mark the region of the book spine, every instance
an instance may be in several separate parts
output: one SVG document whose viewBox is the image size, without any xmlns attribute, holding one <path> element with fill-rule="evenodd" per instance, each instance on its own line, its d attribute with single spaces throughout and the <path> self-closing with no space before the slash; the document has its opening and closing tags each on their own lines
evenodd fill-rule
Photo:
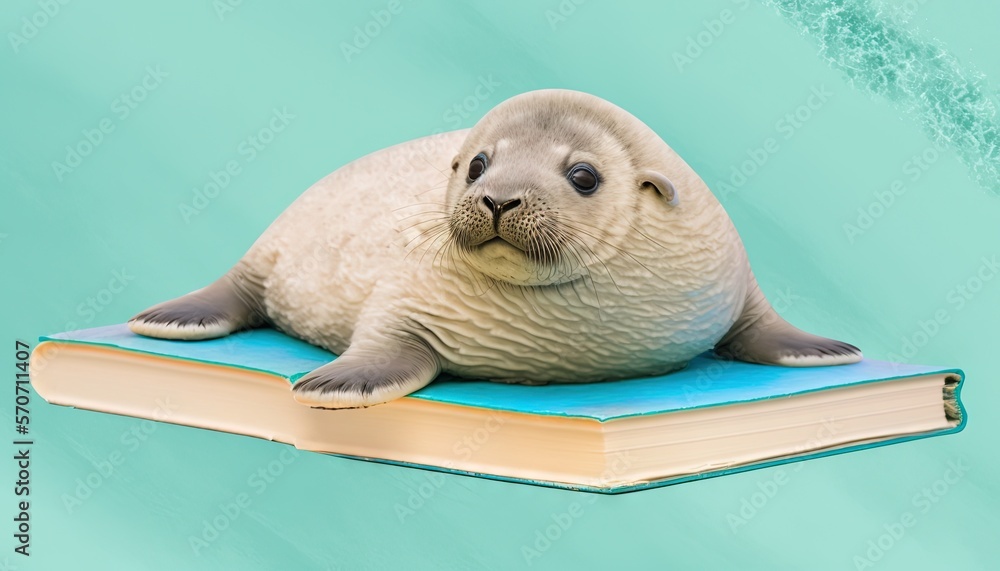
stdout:
<svg viewBox="0 0 1000 571">
<path fill-rule="evenodd" d="M 943 388 L 943 396 L 945 416 L 947 420 L 957 425 L 962 423 L 963 419 L 963 410 L 959 398 L 959 393 L 958 389 L 962 380 L 959 375 L 949 375 L 946 379 Z"/>
</svg>

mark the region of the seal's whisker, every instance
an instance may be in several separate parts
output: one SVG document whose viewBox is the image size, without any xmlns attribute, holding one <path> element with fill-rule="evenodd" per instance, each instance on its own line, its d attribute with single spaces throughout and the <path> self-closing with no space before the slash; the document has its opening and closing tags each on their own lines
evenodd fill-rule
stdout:
<svg viewBox="0 0 1000 571">
<path fill-rule="evenodd" d="M 413 252 L 424 248 L 424 246 L 432 242 L 433 239 L 447 232 L 446 224 L 442 223 L 438 223 L 431 227 L 423 230 L 402 246 L 407 253 L 407 257 Z M 419 240 L 419 242 L 413 243 Z"/>
<path fill-rule="evenodd" d="M 573 252 L 581 267 L 585 270 L 580 280 L 570 282 L 573 289 L 579 299 L 584 299 L 576 289 L 576 281 L 581 281 L 585 286 L 589 283 L 589 290 L 593 295 L 597 303 L 598 317 L 601 322 L 605 321 L 603 307 L 597 285 L 590 270 L 589 265 L 584 262 L 581 254 L 577 247 L 577 245 L 586 247 L 582 244 L 577 244 L 575 240 L 566 234 L 567 243 L 567 247 Z"/>
<path fill-rule="evenodd" d="M 431 264 L 439 273 L 443 277 L 449 261 L 452 262 L 452 271 L 457 275 L 458 270 L 454 260 L 454 253 L 455 243 L 453 239 L 447 239 L 437 250 Z"/>
<path fill-rule="evenodd" d="M 610 269 L 605 262 L 601 260 L 587 244 L 577 238 L 570 238 L 583 249 L 599 264 L 603 267 L 605 273 L 619 294 L 625 295 L 617 283 Z"/>
<path fill-rule="evenodd" d="M 441 185 L 428 188 L 424 190 L 416 191 L 415 194 L 416 196 L 420 196 L 427 193 L 435 190 L 439 190 L 448 186 L 447 184 L 443 184 L 445 185 Z"/>
<path fill-rule="evenodd" d="M 472 276 L 475 283 L 473 292 L 476 297 L 483 297 L 491 290 L 498 285 L 498 281 L 487 275 L 477 271 L 467 273 Z M 472 266 L 467 257 L 468 252 L 463 248 L 458 248 L 456 251 L 458 252 L 459 256 L 467 266 Z M 475 287 L 480 286 L 480 280 L 485 281 L 488 285 L 478 293 L 475 293 Z"/>
<path fill-rule="evenodd" d="M 450 277 L 460 280 L 466 278 L 469 271 L 465 268 L 460 267 L 460 264 L 464 262 L 461 258 L 460 247 L 453 239 L 447 242 L 447 260 L 450 264 L 452 273 Z"/>
<path fill-rule="evenodd" d="M 413 230 L 421 226 L 426 226 L 426 227 L 418 230 L 416 236 L 404 245 L 404 247 L 408 247 L 413 240 L 418 238 L 425 233 L 439 229 L 441 225 L 448 225 L 448 220 L 430 220 L 428 221 L 421 221 L 402 228 L 397 229 L 397 234 L 408 234 Z"/>
<path fill-rule="evenodd" d="M 663 244 L 653 239 L 634 225 L 629 221 L 629 226 L 644 238 L 659 247 L 667 251 L 669 248 Z"/>
<path fill-rule="evenodd" d="M 551 278 L 553 266 L 558 263 L 558 247 L 554 242 L 549 232 L 539 233 L 539 241 L 542 251 L 544 252 L 543 259 L 546 265 L 550 266 L 550 276 Z"/>
<path fill-rule="evenodd" d="M 412 193 L 413 195 L 418 197 L 423 195 L 429 192 L 436 190 L 446 189 L 448 186 L 448 181 L 445 181 L 443 184 L 433 185 L 429 187 L 422 188 L 413 190 Z"/>
<path fill-rule="evenodd" d="M 449 182 L 445 181 L 441 184 L 436 184 L 443 181 L 425 181 L 431 185 L 431 188 L 445 188 Z M 415 195 L 420 194 L 425 191 L 419 189 L 422 188 L 427 188 L 423 186 L 410 190 Z"/>
<path fill-rule="evenodd" d="M 449 221 L 449 217 L 440 216 L 435 218 L 424 220 L 420 220 L 405 226 L 397 228 L 397 233 L 404 233 L 423 224 L 434 224 L 435 227 L 440 224 L 447 224 Z"/>
<path fill-rule="evenodd" d="M 527 244 L 525 250 L 525 252 L 529 257 L 534 259 L 539 265 L 545 265 L 546 261 L 542 249 L 541 238 L 537 233 L 535 234 L 529 235 Z"/>
<path fill-rule="evenodd" d="M 634 262 L 643 268 L 652 276 L 657 278 L 657 274 L 652 271 L 651 269 L 636 258 L 630 253 L 618 247 L 606 240 L 580 227 L 568 222 L 562 222 L 568 227 L 576 231 L 587 235 L 600 243 L 605 245 L 615 250 L 631 259 Z M 597 228 L 590 225 L 584 224 L 584 226 L 597 230 Z"/>
<path fill-rule="evenodd" d="M 590 269 L 584 261 L 575 247 L 569 235 L 565 231 L 557 230 L 554 232 L 556 239 L 560 240 L 560 250 L 561 256 L 563 251 L 568 251 L 572 256 L 575 261 L 576 265 L 582 273 L 589 273 Z M 571 274 L 575 267 L 571 265 L 568 269 Z"/>
<path fill-rule="evenodd" d="M 421 156 L 420 158 L 440 174 L 446 180 L 450 179 L 450 176 L 440 169 L 425 157 Z"/>
<path fill-rule="evenodd" d="M 404 205 L 396 208 L 391 209 L 394 212 L 406 208 L 410 208 L 422 206 L 435 206 L 443 208 L 447 211 L 448 207 L 447 204 L 434 202 L 425 202 L 423 203 L 417 203 Z"/>
<path fill-rule="evenodd" d="M 432 162 L 428 160 L 425 154 L 419 154 L 419 158 L 430 166 L 442 176 L 443 178 L 448 179 L 449 177 L 445 173 L 435 166 Z M 416 168 L 420 168 L 419 164 L 416 163 L 412 160 L 413 156 L 408 156 L 404 159 L 411 167 Z"/>
<path fill-rule="evenodd" d="M 444 211 L 423 211 L 420 212 L 400 217 L 396 220 L 400 221 L 419 216 L 427 214 L 434 214 L 445 218 L 450 217 L 448 213 Z"/>
<path fill-rule="evenodd" d="M 447 229 L 447 222 L 442 222 L 436 224 L 430 228 L 423 231 L 404 245 L 404 248 L 408 248 L 407 256 L 414 251 L 418 250 L 418 249 L 431 238 L 427 238 L 423 240 L 416 246 L 411 249 L 409 249 L 410 244 L 419 239 L 424 238 L 427 234 L 431 233 L 433 237 Z"/>
<path fill-rule="evenodd" d="M 432 248 L 435 243 L 443 236 L 447 238 L 447 233 L 449 228 L 445 227 L 445 228 L 440 229 L 434 234 L 433 238 L 427 248 L 426 247 L 418 260 L 418 265 L 421 265 L 426 255 Z M 432 264 L 434 259 L 432 256 Z"/>
</svg>

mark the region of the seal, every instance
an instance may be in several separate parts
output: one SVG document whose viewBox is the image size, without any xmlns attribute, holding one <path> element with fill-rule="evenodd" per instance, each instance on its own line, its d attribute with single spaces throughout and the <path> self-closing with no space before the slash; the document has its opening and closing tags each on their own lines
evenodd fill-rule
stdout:
<svg viewBox="0 0 1000 571">
<path fill-rule="evenodd" d="M 628 112 L 596 96 L 565 90 L 540 90 L 512 97 L 491 110 L 471 129 L 443 133 L 397 145 L 357 159 L 314 184 L 287 208 L 223 277 L 204 288 L 147 309 L 128 322 L 134 333 L 161 338 L 192 340 L 219 337 L 245 328 L 271 326 L 340 355 L 293 384 L 294 399 L 317 408 L 358 408 L 389 402 L 424 387 L 441 373 L 466 378 L 525 384 L 594 382 L 663 374 L 682 368 L 695 356 L 712 349 L 724 358 L 789 366 L 838 365 L 860 361 L 862 353 L 853 345 L 803 332 L 786 322 L 772 308 L 758 286 L 736 227 L 703 181 L 655 132 Z"/>
</svg>

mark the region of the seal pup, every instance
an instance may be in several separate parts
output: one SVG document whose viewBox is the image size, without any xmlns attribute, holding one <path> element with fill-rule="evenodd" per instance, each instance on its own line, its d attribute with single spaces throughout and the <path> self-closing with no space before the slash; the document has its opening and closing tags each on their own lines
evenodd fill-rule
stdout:
<svg viewBox="0 0 1000 571">
<path fill-rule="evenodd" d="M 512 97 L 488 112 L 472 129 L 434 135 L 387 148 L 353 161 L 317 182 L 288 207 L 224 276 L 202 289 L 143 311 L 128 323 L 135 333 L 154 337 L 192 340 L 219 337 L 247 327 L 271 326 L 340 355 L 293 384 L 295 400 L 319 408 L 360 408 L 390 401 L 420 389 L 444 372 L 460 377 L 529 384 L 591 382 L 664 374 L 684 367 L 693 357 L 712 348 L 722 356 L 756 363 L 795 366 L 837 365 L 860 361 L 862 354 L 855 346 L 800 331 L 777 315 L 758 287 L 739 236 L 728 215 L 698 175 L 650 128 L 623 109 L 592 95 L 566 90 L 540 90 Z"/>
</svg>

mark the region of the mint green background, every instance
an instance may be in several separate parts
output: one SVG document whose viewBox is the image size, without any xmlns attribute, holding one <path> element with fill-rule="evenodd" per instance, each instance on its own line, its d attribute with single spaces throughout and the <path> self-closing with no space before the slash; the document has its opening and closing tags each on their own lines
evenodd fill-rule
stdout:
<svg viewBox="0 0 1000 571">
<path fill-rule="evenodd" d="M 716 189 L 751 148 L 776 135 L 781 146 L 745 185 L 722 199 L 744 238 L 763 289 L 775 301 L 787 290 L 783 315 L 802 328 L 853 341 L 872 358 L 889 359 L 937 312 L 948 319 L 910 361 L 964 368 L 970 424 L 956 435 L 615 497 L 599 497 L 301 453 L 260 494 L 250 475 L 289 454 L 282 444 L 47 405 L 35 395 L 32 407 L 32 557 L 13 555 L 14 494 L 0 498 L 4 561 L 21 569 L 511 569 L 529 566 L 521 550 L 570 508 L 580 516 L 529 565 L 533 568 L 850 569 L 889 524 L 910 511 L 917 521 L 874 565 L 881 569 L 992 568 L 999 556 L 1000 486 L 996 328 L 1000 320 L 1000 280 L 993 279 L 960 308 L 946 297 L 1000 250 L 1000 197 L 976 185 L 952 151 L 945 152 L 915 183 L 905 178 L 904 163 L 931 145 L 918 122 L 893 105 L 854 88 L 816 56 L 816 47 L 770 8 L 724 1 L 628 4 L 588 1 L 553 27 L 545 16 L 558 2 L 481 3 L 409 2 L 350 63 L 340 50 L 386 3 L 246 2 L 221 18 L 208 2 L 71 2 L 18 51 L 0 45 L 0 104 L 4 119 L 0 145 L 0 267 L 4 374 L 13 379 L 13 341 L 70 328 L 118 323 L 150 304 L 202 286 L 222 273 L 298 194 L 323 175 L 365 153 L 439 130 L 470 126 L 486 109 L 512 95 L 541 87 L 567 87 L 591 92 L 626 108 L 653 127 Z M 986 78 L 1000 77 L 996 28 L 1000 6 L 990 1 L 928 1 L 904 19 L 904 1 L 877 2 Z M 116 128 L 62 183 L 50 166 L 106 116 Z M 231 160 L 239 160 L 243 170 L 200 214 L 185 222 L 177 208 Z M 842 227 L 899 177 L 908 190 L 852 244 Z M 188 540 L 242 492 L 252 502 L 211 545 L 195 555 Z M 681 73 L 672 56 L 727 7 L 736 19 Z M 834 95 L 787 141 L 775 132 L 775 122 L 807 100 L 812 86 L 823 86 Z M 170 74 L 124 121 L 111 110 L 116 96 L 138 84 L 151 64 Z M 251 163 L 237 151 L 239 143 L 266 125 L 275 107 L 297 116 Z M 124 460 L 79 507 L 68 511 L 62 499 L 116 451 Z M 923 514 L 911 499 L 961 459 L 970 469 Z M 726 518 L 777 478 L 785 483 L 735 534 Z M 501 85 L 460 122 L 447 112 L 490 76 Z M 40 7 L 30 0 L 4 3 L 1 30 L 14 33 Z M 123 269 L 135 279 L 93 314 L 80 308 Z M 13 388 L 4 391 L 0 431 L 13 437 Z M 401 522 L 396 509 L 422 492 L 428 498 Z M 153 429 L 133 451 L 127 432 Z M 0 469 L 13 481 L 13 460 Z"/>
</svg>

